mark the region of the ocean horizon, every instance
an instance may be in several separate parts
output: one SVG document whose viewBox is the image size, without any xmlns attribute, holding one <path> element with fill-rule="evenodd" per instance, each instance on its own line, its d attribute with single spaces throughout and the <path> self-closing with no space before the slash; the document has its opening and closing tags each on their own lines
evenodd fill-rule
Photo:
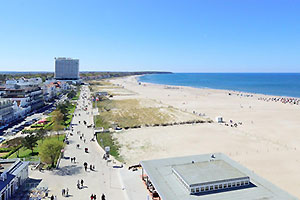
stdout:
<svg viewBox="0 0 300 200">
<path fill-rule="evenodd" d="M 197 88 L 205 88 L 227 90 L 243 92 L 250 93 L 270 95 L 276 96 L 293 97 L 300 97 L 300 73 L 174 73 L 172 74 L 154 74 L 144 75 L 139 77 L 139 81 L 143 82 L 167 85 L 182 86 L 187 86 Z"/>
</svg>

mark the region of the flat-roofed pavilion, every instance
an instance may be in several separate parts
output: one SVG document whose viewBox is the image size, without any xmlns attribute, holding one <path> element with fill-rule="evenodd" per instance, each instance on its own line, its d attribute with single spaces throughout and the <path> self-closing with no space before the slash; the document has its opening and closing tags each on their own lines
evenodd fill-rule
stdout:
<svg viewBox="0 0 300 200">
<path fill-rule="evenodd" d="M 246 168 L 237 163 L 222 153 L 216 153 L 214 154 L 209 154 L 179 157 L 153 160 L 141 161 L 140 163 L 142 167 L 142 177 L 153 199 L 172 200 L 197 200 L 201 199 L 210 200 L 219 200 L 228 199 L 233 200 L 237 199 L 248 200 L 266 199 L 271 200 L 287 200 L 296 199 L 296 198 L 265 180 Z"/>
<path fill-rule="evenodd" d="M 217 160 L 211 159 L 210 161 L 196 162 L 193 161 L 190 163 L 172 166 L 172 171 L 183 184 L 191 194 L 194 194 L 211 190 L 219 190 L 225 188 L 237 187 L 249 184 L 250 180 L 248 176 L 238 170 L 222 160 Z M 209 188 L 214 187 L 211 189 Z"/>
</svg>

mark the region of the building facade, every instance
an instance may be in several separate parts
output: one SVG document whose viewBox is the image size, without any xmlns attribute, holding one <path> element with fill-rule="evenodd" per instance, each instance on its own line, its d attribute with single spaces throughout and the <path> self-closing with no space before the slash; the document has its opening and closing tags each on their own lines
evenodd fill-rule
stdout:
<svg viewBox="0 0 300 200">
<path fill-rule="evenodd" d="M 17 191 L 24 183 L 27 180 L 28 176 L 28 168 L 29 162 L 25 161 L 21 161 L 20 159 L 3 159 L 5 160 L 0 160 L 0 199 L 2 200 L 6 200 L 13 199 L 12 197 Z"/>
<path fill-rule="evenodd" d="M 6 125 L 7 124 L 14 120 L 14 115 L 13 102 L 11 100 L 7 99 L 2 99 L 1 97 L 0 102 L 0 126 Z"/>
<path fill-rule="evenodd" d="M 55 58 L 55 79 L 62 80 L 78 80 L 79 78 L 79 59 L 63 58 Z"/>
<path fill-rule="evenodd" d="M 18 106 L 28 111 L 29 112 L 36 110 L 40 108 L 45 105 L 44 104 L 43 93 L 40 87 L 25 87 L 21 88 L 17 87 L 13 89 L 13 88 L 6 89 L 6 92 L 4 96 L 3 94 L 3 98 L 11 99 L 11 100 L 16 102 Z"/>
</svg>

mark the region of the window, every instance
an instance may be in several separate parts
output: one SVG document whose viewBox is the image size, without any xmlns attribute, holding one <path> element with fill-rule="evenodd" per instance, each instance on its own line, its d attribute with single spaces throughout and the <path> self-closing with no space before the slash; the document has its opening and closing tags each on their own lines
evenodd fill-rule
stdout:
<svg viewBox="0 0 300 200">
<path fill-rule="evenodd" d="M 196 193 L 199 193 L 199 188 L 196 188 Z"/>
<path fill-rule="evenodd" d="M 193 187 L 191 190 L 191 193 L 195 193 L 195 191 Z"/>
<path fill-rule="evenodd" d="M 205 191 L 208 191 L 209 189 L 209 187 L 207 185 L 205 188 Z"/>
<path fill-rule="evenodd" d="M 228 187 L 231 187 L 231 183 L 228 183 Z"/>
<path fill-rule="evenodd" d="M 241 181 L 241 186 L 244 185 L 244 181 Z"/>
<path fill-rule="evenodd" d="M 235 183 L 232 183 L 232 187 L 235 187 Z"/>
<path fill-rule="evenodd" d="M 249 184 L 249 182 L 247 181 L 245 181 L 245 185 Z"/>
<path fill-rule="evenodd" d="M 204 191 L 204 187 L 201 187 L 201 192 Z"/>
<path fill-rule="evenodd" d="M 240 186 L 240 182 L 236 182 L 238 183 L 235 185 Z"/>
<path fill-rule="evenodd" d="M 224 184 L 224 188 L 227 188 L 227 184 Z"/>
<path fill-rule="evenodd" d="M 218 189 L 218 185 L 217 185 L 214 186 L 216 191 Z"/>
<path fill-rule="evenodd" d="M 221 189 L 223 188 L 221 183 L 219 186 L 220 190 Z"/>
<path fill-rule="evenodd" d="M 210 186 L 210 190 L 213 190 L 213 186 Z"/>
</svg>

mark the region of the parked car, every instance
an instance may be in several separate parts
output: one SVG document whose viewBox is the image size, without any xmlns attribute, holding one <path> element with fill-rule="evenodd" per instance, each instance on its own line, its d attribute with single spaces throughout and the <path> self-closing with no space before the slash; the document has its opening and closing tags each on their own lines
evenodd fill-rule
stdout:
<svg viewBox="0 0 300 200">
<path fill-rule="evenodd" d="M 24 125 L 26 126 L 30 126 L 32 124 L 29 120 L 28 122 L 25 122 Z"/>
</svg>

